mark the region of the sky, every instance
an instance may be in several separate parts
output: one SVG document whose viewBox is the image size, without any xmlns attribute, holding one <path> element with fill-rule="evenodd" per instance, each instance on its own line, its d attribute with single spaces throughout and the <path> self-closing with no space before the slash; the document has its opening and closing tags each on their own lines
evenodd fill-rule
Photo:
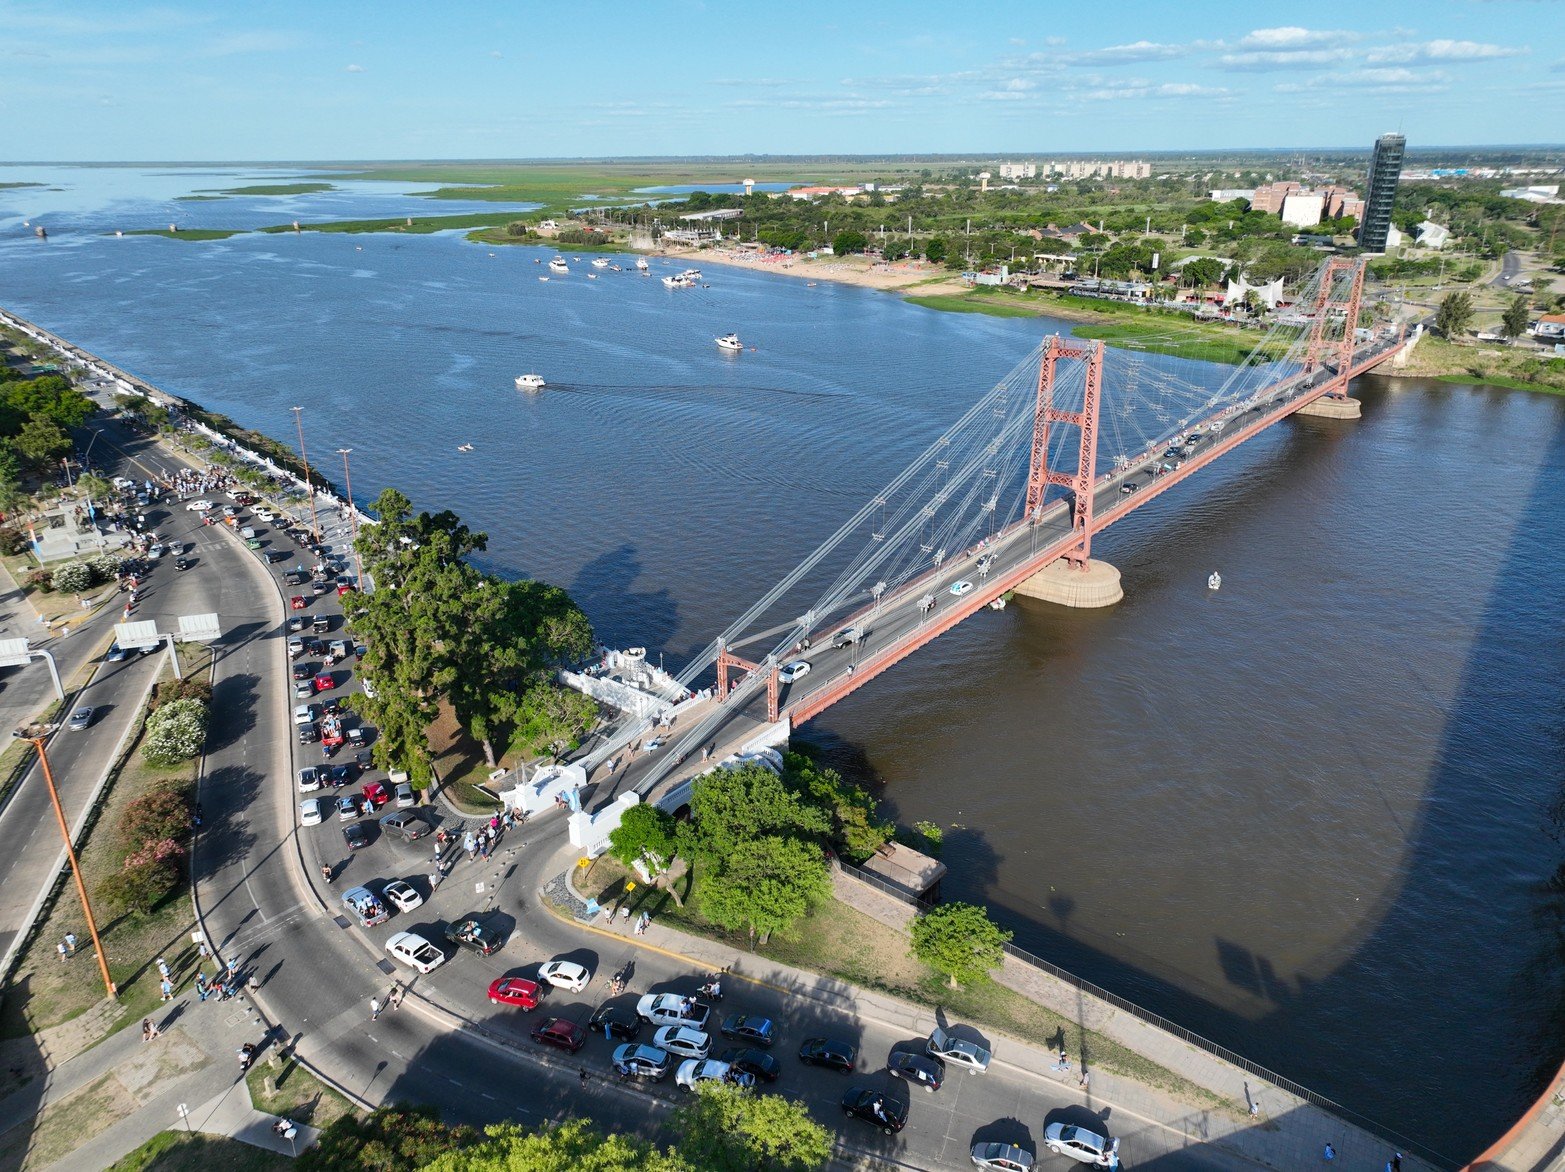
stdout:
<svg viewBox="0 0 1565 1172">
<path fill-rule="evenodd" d="M 1410 146 L 1557 143 L 1565 138 L 1565 4 L 1558 0 L 1372 0 L 1316 5 L 1190 0 L 769 0 L 606 0 L 410 3 L 399 0 L 224 0 L 146 5 L 129 0 L 0 1 L 0 161 L 269 161 L 789 154 L 1060 153 L 1358 146 L 1391 129 L 1406 133 Z"/>
</svg>

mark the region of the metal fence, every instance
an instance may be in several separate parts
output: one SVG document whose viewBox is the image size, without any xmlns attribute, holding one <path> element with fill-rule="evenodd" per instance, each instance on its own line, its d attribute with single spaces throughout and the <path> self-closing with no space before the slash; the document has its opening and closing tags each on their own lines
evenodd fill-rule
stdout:
<svg viewBox="0 0 1565 1172">
<path fill-rule="evenodd" d="M 1461 1163 L 1313 1091 L 1159 1015 L 1073 974 L 1031 953 L 1008 943 L 1003 946 L 1006 953 L 1020 962 L 1045 972 L 1069 986 L 1121 1010 L 1293 1095 L 1301 1100 L 1328 1112 L 1417 1156 L 1437 1168 L 1457 1168 Z M 837 864 L 843 873 L 920 911 L 927 910 L 929 906 L 900 888 L 839 859 Z"/>
</svg>

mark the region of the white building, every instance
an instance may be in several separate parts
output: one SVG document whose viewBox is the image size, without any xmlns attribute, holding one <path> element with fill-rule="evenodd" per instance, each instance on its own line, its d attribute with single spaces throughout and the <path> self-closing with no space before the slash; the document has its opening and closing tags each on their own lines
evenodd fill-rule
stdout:
<svg viewBox="0 0 1565 1172">
<path fill-rule="evenodd" d="M 1254 198 L 1255 189 L 1236 189 L 1213 189 L 1208 192 L 1208 196 L 1211 201 L 1222 203 L 1231 202 L 1237 199 L 1244 199 L 1247 203 Z"/>
<path fill-rule="evenodd" d="M 1531 185 L 1523 187 L 1504 189 L 1499 193 L 1504 197 L 1539 203 L 1548 203 L 1559 202 L 1559 185 Z"/>
<path fill-rule="evenodd" d="M 999 165 L 998 171 L 1001 179 L 1035 179 L 1037 175 L 1037 163 L 1003 163 Z"/>
<path fill-rule="evenodd" d="M 1418 224 L 1416 241 L 1419 246 L 1428 248 L 1439 249 L 1445 247 L 1450 241 L 1450 231 L 1446 226 L 1426 220 Z"/>
<path fill-rule="evenodd" d="M 1283 223 L 1298 227 L 1309 227 L 1317 225 L 1321 222 L 1325 198 L 1322 194 L 1295 192 L 1285 196 L 1281 211 L 1281 219 Z"/>
</svg>

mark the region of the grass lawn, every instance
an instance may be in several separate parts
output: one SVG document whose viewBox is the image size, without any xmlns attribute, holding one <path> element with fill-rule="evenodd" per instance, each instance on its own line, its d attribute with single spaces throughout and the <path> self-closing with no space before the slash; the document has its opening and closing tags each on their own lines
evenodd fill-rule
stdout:
<svg viewBox="0 0 1565 1172">
<path fill-rule="evenodd" d="M 1225 1100 L 1113 1041 L 1091 1031 L 1085 1033 L 1071 1020 L 993 981 L 955 989 L 910 955 L 907 935 L 833 899 L 811 913 L 786 935 L 775 935 L 755 953 L 783 964 L 833 977 L 992 1028 L 1048 1049 L 1064 1044 L 1074 1053 L 1086 1053 L 1090 1066 L 1129 1077 L 1194 1103 L 1216 1108 L 1232 1107 Z M 750 948 L 749 938 L 711 926 L 692 907 L 679 908 L 667 892 L 638 886 L 630 905 L 633 916 L 644 909 L 668 925 L 745 950 Z M 574 877 L 579 890 L 609 904 L 621 894 L 630 872 L 607 854 Z"/>
<path fill-rule="evenodd" d="M 171 231 L 167 229 L 133 229 L 125 232 L 126 236 L 147 235 L 160 236 L 172 239 L 191 241 L 204 241 L 221 240 L 240 234 L 241 230 L 209 229 L 185 229 L 177 231 Z"/>
<path fill-rule="evenodd" d="M 1255 354 L 1262 340 L 1260 334 L 1231 327 L 1220 327 L 1191 322 L 1183 323 L 1164 318 L 1137 322 L 1121 322 L 1099 325 L 1082 325 L 1072 328 L 1076 338 L 1104 341 L 1118 348 L 1165 354 L 1196 360 L 1237 365 L 1243 364 Z M 1274 344 L 1261 349 L 1261 355 L 1270 360 L 1286 352 L 1286 346 Z"/>
<path fill-rule="evenodd" d="M 489 794 L 476 788 L 477 784 L 487 783 L 492 768 L 485 759 L 481 747 L 462 730 L 448 705 L 442 704 L 440 714 L 427 732 L 435 771 L 446 788 L 446 796 L 465 812 L 472 815 L 493 813 L 499 811 L 500 803 Z"/>
<path fill-rule="evenodd" d="M 276 1051 L 269 1051 L 267 1058 L 249 1072 L 247 1082 L 253 1106 L 263 1113 L 287 1118 L 322 1130 L 343 1116 L 355 1114 L 353 1105 L 341 1095 L 321 1082 L 291 1059 L 278 1058 L 276 1068 L 271 1063 Z"/>
<path fill-rule="evenodd" d="M 992 300 L 969 293 L 956 294 L 911 295 L 903 297 L 905 301 L 920 306 L 949 312 L 976 313 L 1002 317 L 1036 317 L 1048 314 L 1048 306 L 1038 303 L 1013 303 Z"/>
<path fill-rule="evenodd" d="M 183 1131 L 163 1131 L 110 1167 L 108 1172 L 212 1172 L 215 1168 L 228 1172 L 273 1172 L 290 1167 L 293 1161 L 284 1155 L 267 1151 L 233 1139 Z"/>
<path fill-rule="evenodd" d="M 169 963 L 181 987 L 193 976 L 198 957 L 190 938 L 195 922 L 183 882 L 154 911 L 144 916 L 115 915 L 96 894 L 104 881 L 119 870 L 127 847 L 115 832 L 130 801 L 156 787 L 189 783 L 195 778 L 195 761 L 163 772 L 147 766 L 136 747 L 130 749 L 117 776 L 111 780 L 97 817 L 79 851 L 79 858 L 109 962 L 110 973 L 119 991 L 118 1013 L 108 1024 L 109 1033 L 155 1012 L 159 1002 L 158 974 L 153 962 L 162 955 Z M 0 1006 L 0 1037 L 19 1037 L 68 1022 L 105 1000 L 74 883 L 66 880 L 47 909 L 41 927 L 19 959 L 9 994 Z M 212 659 L 208 648 L 191 644 L 181 651 L 186 676 L 205 674 Z M 68 931 L 79 937 L 78 951 L 62 965 L 55 947 Z"/>
</svg>

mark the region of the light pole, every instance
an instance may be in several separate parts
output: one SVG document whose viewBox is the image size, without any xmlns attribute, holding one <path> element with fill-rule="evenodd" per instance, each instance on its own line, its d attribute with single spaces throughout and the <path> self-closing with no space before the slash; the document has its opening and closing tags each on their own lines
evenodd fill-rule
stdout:
<svg viewBox="0 0 1565 1172">
<path fill-rule="evenodd" d="M 301 460 L 303 464 L 305 484 L 310 505 L 314 542 L 318 547 L 322 542 L 316 510 L 315 496 L 306 453 L 302 425 L 302 406 L 295 406 L 291 408 L 295 415 L 301 452 Z"/>
<path fill-rule="evenodd" d="M 92 940 L 107 996 L 112 1000 L 117 1000 L 117 990 L 110 976 L 106 958 L 63 810 L 47 757 L 45 746 L 47 737 L 55 725 L 31 725 L 14 731 L 13 735 L 18 739 L 32 744 L 37 752 L 81 903 L 89 933 Z"/>
<path fill-rule="evenodd" d="M 352 449 L 345 448 L 336 450 L 343 459 L 347 503 L 350 520 L 358 589 L 363 591 L 364 585 L 362 565 L 357 545 L 358 532 L 356 511 L 354 508 L 351 487 L 351 477 L 348 457 Z"/>
</svg>

